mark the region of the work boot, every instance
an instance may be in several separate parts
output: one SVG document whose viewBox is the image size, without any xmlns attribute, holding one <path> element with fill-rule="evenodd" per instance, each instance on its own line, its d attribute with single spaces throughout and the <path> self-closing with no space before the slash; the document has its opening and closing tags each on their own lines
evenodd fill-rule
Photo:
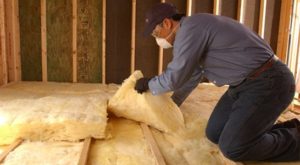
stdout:
<svg viewBox="0 0 300 165">
<path fill-rule="evenodd" d="M 278 124 L 273 125 L 272 129 L 285 128 L 297 128 L 300 133 L 300 121 L 296 118 L 280 123 L 276 123 Z"/>
</svg>

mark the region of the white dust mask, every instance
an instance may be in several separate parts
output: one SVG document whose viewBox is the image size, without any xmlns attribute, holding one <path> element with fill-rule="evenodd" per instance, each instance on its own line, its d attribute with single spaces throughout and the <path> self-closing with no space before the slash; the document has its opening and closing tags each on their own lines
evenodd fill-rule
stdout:
<svg viewBox="0 0 300 165">
<path fill-rule="evenodd" d="M 167 49 L 173 47 L 173 45 L 166 40 L 174 33 L 174 32 L 177 28 L 179 24 L 176 25 L 176 26 L 166 38 L 159 38 L 157 37 L 155 38 L 158 45 L 164 49 Z"/>
<path fill-rule="evenodd" d="M 171 44 L 164 38 L 159 38 L 157 37 L 155 38 L 158 45 L 164 49 L 167 49 L 173 47 L 172 44 Z"/>
</svg>

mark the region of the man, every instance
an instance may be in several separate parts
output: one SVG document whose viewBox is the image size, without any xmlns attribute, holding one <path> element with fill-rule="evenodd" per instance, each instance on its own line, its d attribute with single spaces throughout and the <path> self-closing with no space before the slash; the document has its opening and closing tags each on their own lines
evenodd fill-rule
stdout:
<svg viewBox="0 0 300 165">
<path fill-rule="evenodd" d="M 158 45 L 164 48 L 169 48 L 173 46 L 173 58 L 164 73 L 151 79 L 147 78 L 138 79 L 135 89 L 140 93 L 150 90 L 154 96 L 169 91 L 174 91 L 172 98 L 176 104 L 180 105 L 204 77 L 217 86 L 229 85 L 229 88 L 221 98 L 215 108 L 208 122 L 206 133 L 208 139 L 217 144 L 225 156 L 234 161 L 262 160 L 271 161 L 295 161 L 300 160 L 300 122 L 296 119 L 279 124 L 274 124 L 277 118 L 290 103 L 293 98 L 295 90 L 295 84 L 293 76 L 287 66 L 277 59 L 269 45 L 255 33 L 236 21 L 226 17 L 202 13 L 187 17 L 177 13 L 176 9 L 172 4 L 160 3 L 147 12 L 146 19 L 145 34 L 154 36 Z"/>
</svg>

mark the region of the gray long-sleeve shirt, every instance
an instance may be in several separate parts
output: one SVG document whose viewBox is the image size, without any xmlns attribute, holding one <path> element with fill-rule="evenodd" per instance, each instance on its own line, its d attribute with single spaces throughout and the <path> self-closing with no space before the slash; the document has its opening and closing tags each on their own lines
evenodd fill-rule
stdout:
<svg viewBox="0 0 300 165">
<path fill-rule="evenodd" d="M 180 21 L 180 28 L 178 29 L 174 43 L 173 54 L 173 59 L 168 65 L 166 70 L 160 75 L 153 78 L 149 81 L 149 90 L 155 95 L 170 91 L 174 91 L 173 99 L 177 97 L 178 103 L 179 105 L 197 85 L 202 77 L 203 76 L 218 86 L 227 85 L 236 85 L 243 81 L 252 71 L 260 66 L 275 54 L 274 53 L 269 45 L 255 33 L 243 25 L 233 19 L 221 16 L 217 16 L 210 14 L 196 14 L 192 16 L 184 18 Z"/>
</svg>

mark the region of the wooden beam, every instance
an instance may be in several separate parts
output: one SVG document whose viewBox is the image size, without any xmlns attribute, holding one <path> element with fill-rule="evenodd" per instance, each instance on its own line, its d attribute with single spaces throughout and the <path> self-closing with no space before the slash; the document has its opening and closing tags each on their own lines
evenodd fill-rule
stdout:
<svg viewBox="0 0 300 165">
<path fill-rule="evenodd" d="M 158 69 L 158 74 L 161 74 L 163 70 L 163 48 L 159 47 L 159 54 Z"/>
<path fill-rule="evenodd" d="M 267 0 L 260 0 L 260 10 L 259 21 L 259 25 L 258 34 L 263 38 L 264 38 L 265 28 L 265 24 L 266 12 Z"/>
<path fill-rule="evenodd" d="M 187 16 L 191 16 L 192 14 L 192 8 L 193 0 L 187 0 L 187 7 L 186 12 L 187 10 L 186 14 Z"/>
<path fill-rule="evenodd" d="M 77 81 L 77 0 L 72 0 L 72 55 L 73 59 L 72 57 L 73 67 L 72 71 L 73 73 L 73 83 L 76 83 Z"/>
<path fill-rule="evenodd" d="M 162 154 L 161 153 L 159 148 L 149 128 L 147 124 L 142 123 L 140 124 L 144 134 L 146 140 L 149 144 L 153 154 L 154 155 L 156 159 L 157 165 L 166 165 L 166 163 Z"/>
<path fill-rule="evenodd" d="M 79 165 L 85 165 L 87 164 L 88 156 L 89 152 L 92 139 L 91 137 L 87 137 L 89 138 L 85 138 L 82 150 L 78 164 Z"/>
<path fill-rule="evenodd" d="M 4 0 L 5 14 L 5 24 L 6 42 L 6 54 L 7 68 L 7 72 L 8 82 L 10 82 L 14 81 L 14 63 L 13 44 L 14 44 L 13 37 L 13 20 L 12 15 L 13 1 L 11 0 Z"/>
<path fill-rule="evenodd" d="M 48 81 L 47 78 L 47 36 L 46 19 L 46 0 L 41 0 L 41 36 L 42 54 L 42 80 L 43 82 L 47 82 Z"/>
<path fill-rule="evenodd" d="M 245 10 L 245 0 L 238 0 L 238 10 L 237 19 L 240 23 L 244 24 Z"/>
<path fill-rule="evenodd" d="M 6 46 L 8 75 L 8 82 L 19 81 L 20 81 L 21 78 L 20 73 L 21 73 L 20 66 L 20 45 L 19 24 L 19 19 L 18 0 L 5 0 L 5 9 L 6 7 L 5 13 L 6 13 L 5 17 L 6 23 L 6 38 L 7 42 Z"/>
<path fill-rule="evenodd" d="M 292 10 L 292 0 L 282 0 L 281 3 L 280 21 L 278 37 L 277 48 L 276 53 L 279 58 L 284 62 L 286 62 L 288 44 L 289 36 L 290 21 L 290 17 Z"/>
<path fill-rule="evenodd" d="M 296 83 L 296 90 L 297 90 L 297 86 L 299 86 L 300 84 L 299 85 L 300 81 L 299 83 L 300 78 L 299 80 L 300 74 L 300 65 L 299 67 L 300 61 L 300 44 L 299 40 L 300 34 L 300 22 L 298 28 L 297 26 L 298 30 L 298 38 L 297 36 L 298 41 L 297 45 L 294 46 L 298 48 L 295 48 L 296 60 L 296 62 L 295 66 L 296 66 L 294 77 L 295 75 Z M 300 0 L 298 4 L 299 6 L 299 14 L 300 12 Z M 300 20 L 300 19 L 298 20 L 299 22 Z M 298 91 L 295 92 L 300 92 Z"/>
<path fill-rule="evenodd" d="M 132 22 L 131 27 L 132 25 L 131 30 L 131 73 L 133 73 L 135 69 L 135 43 L 136 37 L 135 39 L 136 33 L 136 0 L 132 0 Z"/>
<path fill-rule="evenodd" d="M 106 0 L 102 0 L 102 83 L 105 84 L 106 82 Z"/>
<path fill-rule="evenodd" d="M 21 66 L 20 45 L 20 31 L 19 14 L 19 0 L 13 0 L 12 10 L 13 24 L 13 39 L 14 41 L 13 46 L 14 64 L 14 80 L 16 81 L 20 81 L 21 79 Z"/>
<path fill-rule="evenodd" d="M 6 55 L 7 55 L 6 48 L 6 43 L 7 45 L 6 39 L 5 17 L 5 13 L 4 0 L 0 0 L 0 30 L 1 48 L 1 52 L 2 58 L 1 56 L 2 64 L 2 76 L 4 77 L 0 77 L 1 81 L 0 85 L 7 84 L 8 80 L 7 68 L 7 64 Z"/>
<path fill-rule="evenodd" d="M 300 73 L 300 65 L 299 67 L 300 61 L 300 43 L 298 40 L 297 53 L 297 62 L 296 66 L 298 67 L 297 70 L 298 74 L 295 75 L 298 75 L 300 77 L 299 73 L 300 75 L 299 71 Z M 298 38 L 299 40 L 300 37 L 300 33 L 299 31 Z M 299 7 L 300 5 L 300 0 L 298 3 Z M 299 26 L 298 28 L 300 28 Z"/>
<path fill-rule="evenodd" d="M 163 48 L 159 47 L 159 51 L 158 66 L 158 74 L 161 74 L 163 70 Z M 165 0 L 161 0 L 161 3 L 165 3 L 166 1 Z"/>
<path fill-rule="evenodd" d="M 291 36 L 289 48 L 288 57 L 289 57 L 288 66 L 289 66 L 291 70 L 294 74 L 296 77 L 297 69 L 297 57 L 299 38 L 300 28 L 300 20 L 298 15 L 296 14 L 300 13 L 300 4 L 298 3 L 299 4 L 298 6 L 296 0 L 293 6 L 292 19 Z"/>
<path fill-rule="evenodd" d="M 17 147 L 23 142 L 23 139 L 18 139 L 16 140 L 6 148 L 4 152 L 0 155 L 0 163 L 5 159 L 7 155 Z"/>
<path fill-rule="evenodd" d="M 220 0 L 214 0 L 214 10 L 213 10 L 215 15 L 220 15 L 221 13 L 221 9 L 222 1 Z"/>
</svg>

